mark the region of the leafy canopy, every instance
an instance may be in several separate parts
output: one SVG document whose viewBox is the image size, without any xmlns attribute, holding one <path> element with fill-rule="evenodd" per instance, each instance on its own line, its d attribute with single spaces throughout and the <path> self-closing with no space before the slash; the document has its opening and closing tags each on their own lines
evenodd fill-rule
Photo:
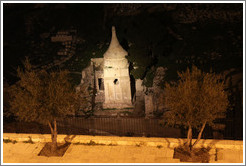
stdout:
<svg viewBox="0 0 246 166">
<path fill-rule="evenodd" d="M 74 112 L 78 107 L 79 100 L 78 96 L 75 91 L 72 87 L 68 79 L 68 71 L 56 71 L 48 73 L 44 70 L 34 70 L 32 66 L 27 59 L 24 64 L 24 70 L 18 68 L 17 72 L 20 79 L 11 89 L 11 93 L 12 99 L 10 103 L 10 111 L 21 120 L 26 121 L 35 121 L 41 123 L 46 123 L 51 121 L 58 117 L 63 117 Z"/>
<path fill-rule="evenodd" d="M 187 69 L 186 72 L 178 72 L 179 80 L 177 83 L 165 83 L 165 89 L 164 100 L 167 111 L 164 115 L 164 119 L 166 120 L 168 125 L 181 125 L 187 127 L 191 126 L 193 128 L 200 128 L 204 123 L 208 123 L 209 125 L 213 125 L 213 121 L 224 113 L 229 105 L 227 93 L 224 90 L 224 83 L 221 76 L 215 74 L 211 72 L 207 73 L 203 72 L 196 67 L 192 65 L 192 70 Z"/>
</svg>

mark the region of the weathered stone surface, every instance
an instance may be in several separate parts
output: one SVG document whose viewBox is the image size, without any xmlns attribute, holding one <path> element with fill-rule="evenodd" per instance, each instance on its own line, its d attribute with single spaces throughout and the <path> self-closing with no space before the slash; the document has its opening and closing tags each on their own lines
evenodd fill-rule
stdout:
<svg viewBox="0 0 246 166">
<path fill-rule="evenodd" d="M 166 69 L 163 67 L 158 67 L 156 70 L 155 75 L 153 81 L 153 87 L 155 91 L 158 91 L 159 89 L 159 87 L 161 87 L 163 83 Z"/>
<path fill-rule="evenodd" d="M 145 95 L 145 115 L 146 117 L 150 117 L 153 116 L 154 108 L 154 107 L 153 103 L 154 105 L 153 96 L 152 94 L 147 94 L 149 95 Z"/>
<path fill-rule="evenodd" d="M 49 157 L 37 156 L 37 155 L 44 145 L 45 142 L 51 141 L 51 138 L 49 134 L 24 134 L 4 133 L 2 138 L 19 141 L 16 143 L 3 143 L 3 163 L 34 163 L 45 162 L 49 163 L 53 162 L 70 163 L 75 162 L 79 163 L 92 162 L 108 162 L 112 163 L 117 162 L 147 162 L 151 163 L 156 162 L 168 163 L 173 162 L 181 162 L 177 159 L 172 159 L 173 153 L 174 153 L 173 149 L 186 141 L 186 139 L 162 138 L 131 137 L 101 136 L 94 136 L 78 135 L 74 136 L 58 135 L 58 143 L 65 143 L 65 140 L 72 143 L 63 157 Z M 210 160 L 211 163 L 243 163 L 243 141 L 221 140 L 203 139 L 195 146 L 200 147 L 211 147 L 210 154 L 212 158 Z M 92 140 L 95 144 L 94 146 L 80 145 L 90 143 Z M 27 143 L 23 143 L 23 141 L 27 141 L 31 138 L 34 144 Z"/>
<path fill-rule="evenodd" d="M 137 79 L 135 82 L 136 91 L 135 94 L 134 98 L 135 97 L 134 99 L 133 97 L 134 105 L 134 110 L 137 115 L 143 115 L 145 112 L 145 97 L 144 99 L 145 94 L 144 93 L 145 89 L 143 85 L 142 86 L 142 81 L 141 79 Z"/>
<path fill-rule="evenodd" d="M 123 49 L 118 40 L 116 35 L 116 31 L 114 25 L 112 28 L 112 36 L 110 45 L 107 51 L 105 52 L 104 57 L 106 59 L 117 59 L 115 58 L 120 59 L 125 58 L 125 57 L 128 53 Z"/>
<path fill-rule="evenodd" d="M 153 81 L 153 86 L 145 90 L 145 113 L 146 117 L 149 117 L 154 116 L 154 112 L 163 112 L 164 110 L 165 105 L 164 107 L 163 97 L 164 89 L 162 88 L 164 83 L 165 69 L 166 71 L 166 69 L 162 67 L 158 67 L 156 70 L 155 75 Z"/>
<path fill-rule="evenodd" d="M 116 108 L 114 109 L 134 108 L 136 112 L 140 113 L 145 111 L 146 117 L 153 116 L 155 112 L 163 112 L 164 108 L 163 97 L 164 89 L 163 91 L 164 78 L 166 69 L 162 67 L 157 67 L 153 81 L 153 87 L 147 88 L 142 85 L 142 80 L 137 79 L 135 83 L 136 91 L 132 100 L 131 92 L 129 72 L 129 65 L 127 59 L 124 57 L 128 54 L 120 45 L 116 35 L 115 27 L 112 27 L 112 37 L 110 45 L 108 49 L 105 53 L 103 58 L 95 58 L 91 59 L 91 65 L 82 71 L 82 77 L 81 84 L 88 84 L 92 88 L 96 88 L 95 99 L 95 103 L 103 103 L 103 109 L 109 109 Z M 135 105 L 133 107 L 132 101 Z"/>
<path fill-rule="evenodd" d="M 132 108 L 131 94 L 130 83 L 129 68 L 128 70 L 129 65 L 127 60 L 125 57 L 127 53 L 120 45 L 116 36 L 115 28 L 112 26 L 112 37 L 110 45 L 108 49 L 104 54 L 104 58 L 92 58 L 90 66 L 83 70 L 82 73 L 81 85 L 82 85 L 92 90 L 91 97 L 95 105 L 94 109 L 99 110 L 103 108 L 108 109 L 116 108 L 117 109 Z"/>
<path fill-rule="evenodd" d="M 129 66 L 127 59 L 124 57 L 128 54 L 127 53 L 120 45 L 116 36 L 115 27 L 112 27 L 112 37 L 110 45 L 108 49 L 104 55 L 104 69 L 103 67 L 104 75 L 105 101 L 103 105 L 103 108 L 123 108 L 132 107 L 131 96 L 130 81 L 128 65 Z"/>
</svg>

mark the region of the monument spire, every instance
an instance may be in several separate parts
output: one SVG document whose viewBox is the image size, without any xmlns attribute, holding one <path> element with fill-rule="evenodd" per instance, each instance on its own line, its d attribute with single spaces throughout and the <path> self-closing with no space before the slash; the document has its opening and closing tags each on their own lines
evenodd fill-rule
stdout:
<svg viewBox="0 0 246 166">
<path fill-rule="evenodd" d="M 113 47 L 113 48 L 118 46 L 119 45 L 120 45 L 116 35 L 116 31 L 114 26 L 112 26 L 112 35 L 111 42 L 109 47 Z"/>
<path fill-rule="evenodd" d="M 112 26 L 112 35 L 110 44 L 108 50 L 105 52 L 104 57 L 105 58 L 111 59 L 118 58 L 124 58 L 128 53 L 123 49 L 118 40 L 116 35 L 116 31 L 114 26 Z"/>
</svg>

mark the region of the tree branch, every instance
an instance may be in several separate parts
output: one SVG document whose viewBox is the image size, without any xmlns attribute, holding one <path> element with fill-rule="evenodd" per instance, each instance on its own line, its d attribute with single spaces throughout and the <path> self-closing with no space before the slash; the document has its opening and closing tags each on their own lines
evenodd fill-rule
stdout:
<svg viewBox="0 0 246 166">
<path fill-rule="evenodd" d="M 49 128 L 50 126 L 51 133 L 53 136 L 54 131 L 50 122 L 48 122 Z"/>
<path fill-rule="evenodd" d="M 56 118 L 54 118 L 54 132 L 58 133 L 57 132 L 57 127 Z"/>
<path fill-rule="evenodd" d="M 197 139 L 192 146 L 194 146 L 200 141 L 202 134 L 203 131 L 205 127 L 206 123 L 206 121 L 205 121 L 202 126 L 202 127 L 200 131 Z"/>
</svg>

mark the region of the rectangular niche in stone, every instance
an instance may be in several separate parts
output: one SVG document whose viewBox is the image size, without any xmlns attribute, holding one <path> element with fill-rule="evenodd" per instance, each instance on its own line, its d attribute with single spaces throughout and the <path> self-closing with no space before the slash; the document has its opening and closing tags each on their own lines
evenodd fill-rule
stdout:
<svg viewBox="0 0 246 166">
<path fill-rule="evenodd" d="M 104 90 L 104 83 L 103 78 L 98 78 L 98 84 L 99 90 Z"/>
</svg>

